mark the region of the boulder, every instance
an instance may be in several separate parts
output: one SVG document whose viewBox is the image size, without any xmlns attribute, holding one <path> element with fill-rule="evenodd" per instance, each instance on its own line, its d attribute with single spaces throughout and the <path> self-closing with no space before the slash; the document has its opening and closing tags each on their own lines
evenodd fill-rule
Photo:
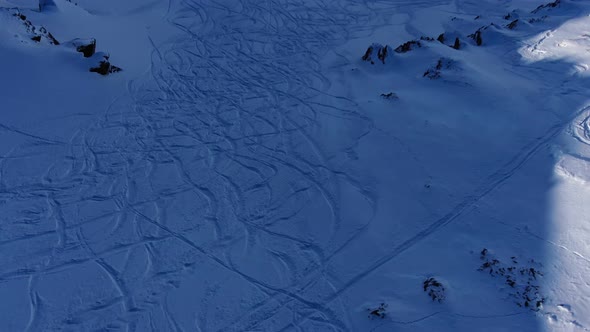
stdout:
<svg viewBox="0 0 590 332">
<path fill-rule="evenodd" d="M 94 55 L 96 51 L 96 39 L 92 38 L 88 39 L 76 39 L 71 42 L 76 49 L 76 51 L 82 53 L 84 57 L 88 58 Z"/>
<path fill-rule="evenodd" d="M 121 71 L 122 69 L 118 67 L 111 64 L 109 60 L 109 56 L 105 54 L 95 54 L 95 57 L 99 60 L 97 65 L 89 69 L 90 72 L 94 72 L 104 76 Z"/>
</svg>

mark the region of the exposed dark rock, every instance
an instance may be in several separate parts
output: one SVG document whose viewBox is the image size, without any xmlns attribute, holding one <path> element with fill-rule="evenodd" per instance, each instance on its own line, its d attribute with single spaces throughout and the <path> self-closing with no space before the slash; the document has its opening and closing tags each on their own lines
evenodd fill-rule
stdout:
<svg viewBox="0 0 590 332">
<path fill-rule="evenodd" d="M 445 33 L 441 33 L 437 38 L 436 40 L 443 44 L 444 44 L 457 50 L 461 49 L 461 42 L 459 37 L 458 34 L 454 33 L 448 33 L 450 34 Z M 453 44 L 446 44 L 446 40 L 452 41 L 454 40 Z"/>
<path fill-rule="evenodd" d="M 481 16 L 479 15 L 475 17 L 474 20 L 477 20 L 481 18 Z"/>
<path fill-rule="evenodd" d="M 537 279 L 544 275 L 539 269 L 543 266 L 531 259 L 526 263 L 527 265 L 518 264 L 516 257 L 511 257 L 511 266 L 496 259 L 484 248 L 481 252 L 480 259 L 484 261 L 478 270 L 484 272 L 489 272 L 489 275 L 503 280 L 503 283 L 510 287 L 508 292 L 518 306 L 528 308 L 534 311 L 542 310 L 542 306 L 546 299 L 541 292 L 541 282 Z"/>
<path fill-rule="evenodd" d="M 60 45 L 59 41 L 58 40 L 54 38 L 54 36 L 43 27 L 40 28 L 40 33 L 46 37 L 49 40 L 50 44 L 56 45 Z"/>
<path fill-rule="evenodd" d="M 385 93 L 381 94 L 381 98 L 382 97 L 385 99 L 399 99 L 399 98 L 395 93 L 391 92 L 387 93 Z"/>
<path fill-rule="evenodd" d="M 422 44 L 418 41 L 413 40 L 411 41 L 405 42 L 405 43 L 397 47 L 394 51 L 398 53 L 405 53 L 410 51 L 416 48 L 418 48 L 422 47 Z"/>
<path fill-rule="evenodd" d="M 516 10 L 514 10 L 504 16 L 502 17 L 506 20 L 508 20 L 512 21 L 520 18 L 520 15 L 518 11 Z"/>
<path fill-rule="evenodd" d="M 518 24 L 519 20 L 517 19 L 514 20 L 507 25 L 507 28 L 511 30 L 515 28 Z"/>
<path fill-rule="evenodd" d="M 531 13 L 535 14 L 544 9 L 552 8 L 556 8 L 557 7 L 561 4 L 561 0 L 556 0 L 553 2 L 542 5 L 539 6 L 531 12 Z"/>
<path fill-rule="evenodd" d="M 50 44 L 56 45 L 60 45 L 59 41 L 49 32 L 43 27 L 39 28 L 32 24 L 31 20 L 28 20 L 26 16 L 22 14 L 18 10 L 12 15 L 19 19 L 25 27 L 27 32 L 31 34 L 30 38 L 36 42 L 40 42 L 44 36 Z"/>
<path fill-rule="evenodd" d="M 373 46 L 369 46 L 366 51 L 364 55 L 362 56 L 362 60 L 365 61 L 369 61 L 370 58 L 372 54 L 374 49 Z"/>
<path fill-rule="evenodd" d="M 480 257 L 482 260 L 485 259 L 485 258 L 488 253 L 488 249 L 485 248 L 484 247 L 480 253 Z"/>
<path fill-rule="evenodd" d="M 89 71 L 91 72 L 95 72 L 102 75 L 107 75 L 121 71 L 122 69 L 116 66 L 112 65 L 109 61 L 109 57 L 106 55 L 104 55 L 103 58 L 96 67 L 91 67 Z"/>
<path fill-rule="evenodd" d="M 469 35 L 468 37 L 472 38 L 476 43 L 477 46 L 481 46 L 483 43 L 482 35 L 481 30 L 483 29 L 479 28 L 475 33 Z"/>
<path fill-rule="evenodd" d="M 370 308 L 368 309 L 369 313 L 369 318 L 373 319 L 376 318 L 381 318 L 381 319 L 385 318 L 386 314 L 386 309 L 388 306 L 389 305 L 385 303 L 381 303 L 378 307 L 374 308 Z"/>
<path fill-rule="evenodd" d="M 481 46 L 483 42 L 481 34 L 481 31 L 477 31 L 475 34 L 474 38 L 476 42 L 477 45 L 480 46 Z"/>
<path fill-rule="evenodd" d="M 455 65 L 455 61 L 451 59 L 445 58 L 440 58 L 435 66 L 428 69 L 423 75 L 423 77 L 427 77 L 430 79 L 437 79 L 441 77 L 441 71 L 444 69 L 450 69 L 454 67 Z"/>
<path fill-rule="evenodd" d="M 95 54 L 96 50 L 96 39 L 92 38 L 93 39 L 83 40 L 79 39 L 73 41 L 74 47 L 75 45 L 77 51 L 84 54 L 82 55 L 87 58 L 90 57 Z"/>
<path fill-rule="evenodd" d="M 454 45 L 451 47 L 457 50 L 459 50 L 461 47 L 460 39 L 457 37 L 455 40 Z"/>
<path fill-rule="evenodd" d="M 383 62 L 381 63 L 385 63 L 385 58 L 387 57 L 388 51 L 388 47 L 385 47 L 378 50 L 378 59 L 379 59 Z"/>
<path fill-rule="evenodd" d="M 441 302 L 445 299 L 445 289 L 443 285 L 439 281 L 432 277 L 430 277 L 423 282 L 423 290 L 431 297 L 432 301 L 436 301 Z"/>
<path fill-rule="evenodd" d="M 376 43 L 375 43 L 368 47 L 368 48 L 362 58 L 363 62 L 364 61 L 370 62 L 372 64 L 376 63 L 375 62 L 374 56 L 384 64 L 385 64 L 385 61 L 388 56 L 389 52 L 389 46 L 386 45 L 384 46 L 380 44 Z"/>
</svg>

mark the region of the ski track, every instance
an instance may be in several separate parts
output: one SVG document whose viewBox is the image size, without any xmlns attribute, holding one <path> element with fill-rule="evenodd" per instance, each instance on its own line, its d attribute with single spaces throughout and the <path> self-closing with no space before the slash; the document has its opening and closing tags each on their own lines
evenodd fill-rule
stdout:
<svg viewBox="0 0 590 332">
<path fill-rule="evenodd" d="M 523 148 L 515 157 L 492 174 L 481 186 L 448 213 L 398 245 L 339 287 L 319 296 L 319 300 L 308 300 L 302 292 L 322 280 L 329 284 L 325 265 L 367 229 L 372 217 L 351 226 L 344 223 L 338 198 L 344 186 L 356 190 L 375 210 L 376 195 L 357 178 L 331 165 L 322 145 L 313 135 L 320 124 L 319 97 L 334 99 L 333 112 L 346 119 L 354 119 L 363 132 L 340 147 L 342 155 L 373 129 L 370 118 L 355 111 L 354 103 L 341 97 L 325 95 L 331 82 L 321 74 L 320 56 L 331 46 L 346 40 L 375 15 L 387 15 L 423 6 L 433 1 L 399 1 L 387 8 L 381 3 L 378 11 L 370 10 L 371 4 L 340 1 L 297 2 L 244 0 L 237 2 L 184 0 L 169 2 L 167 20 L 180 30 L 177 40 L 154 47 L 150 78 L 127 86 L 133 101 L 125 106 L 111 105 L 93 126 L 78 131 L 69 142 L 42 137 L 0 124 L 0 129 L 24 136 L 31 140 L 0 159 L 0 202 L 16 201 L 15 211 L 28 216 L 0 238 L 0 248 L 27 243 L 35 250 L 2 265 L 0 282 L 27 278 L 31 312 L 26 329 L 30 331 L 53 327 L 39 284 L 45 277 L 94 265 L 112 285 L 113 296 L 90 307 L 68 313 L 70 320 L 52 323 L 85 328 L 87 313 L 113 321 L 120 330 L 162 329 L 156 315 L 164 315 L 168 330 L 183 331 L 166 302 L 166 293 L 192 271 L 191 267 L 205 260 L 257 290 L 264 298 L 228 320 L 213 321 L 207 316 L 208 304 L 221 290 L 213 285 L 201 305 L 202 315 L 195 319 L 194 328 L 201 331 L 238 331 L 259 329 L 284 307 L 299 313 L 288 325 L 272 327 L 278 330 L 294 330 L 307 319 L 319 320 L 335 331 L 349 330 L 349 325 L 327 306 L 349 289 L 385 264 L 456 219 L 518 171 L 535 153 L 549 144 L 573 119 L 585 114 L 583 120 L 572 128 L 576 138 L 588 145 L 590 141 L 590 127 L 586 109 L 549 129 L 544 135 Z M 17 184 L 6 180 L 14 170 L 5 165 L 8 159 L 38 156 L 47 145 L 58 150 L 44 174 Z M 263 251 L 282 268 L 276 281 L 244 269 L 239 260 Z M 320 242 L 296 227 L 320 207 L 327 210 L 328 219 L 322 221 L 326 240 Z M 53 224 L 33 233 L 30 226 L 49 221 Z M 146 267 L 134 266 L 137 257 L 144 257 Z M 83 214 L 94 206 L 94 215 Z M 118 308 L 118 314 L 110 314 L 111 308 Z M 114 258 L 123 255 L 123 264 Z M 53 236 L 53 247 L 47 244 Z"/>
</svg>

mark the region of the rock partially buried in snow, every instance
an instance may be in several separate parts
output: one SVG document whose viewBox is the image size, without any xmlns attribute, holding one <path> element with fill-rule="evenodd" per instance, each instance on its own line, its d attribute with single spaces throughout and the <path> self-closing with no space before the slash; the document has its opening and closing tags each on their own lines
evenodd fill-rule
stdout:
<svg viewBox="0 0 590 332">
<path fill-rule="evenodd" d="M 433 301 L 437 301 L 441 304 L 445 298 L 445 288 L 442 283 L 433 277 L 431 277 L 426 279 L 423 283 L 423 289 L 432 300 Z"/>
<path fill-rule="evenodd" d="M 388 304 L 386 303 L 382 303 L 378 306 L 367 309 L 369 312 L 368 318 L 372 319 L 376 318 L 380 318 L 382 319 L 386 317 L 386 315 Z"/>
<path fill-rule="evenodd" d="M 458 34 L 454 33 L 448 33 L 444 32 L 446 33 L 442 33 L 435 39 L 439 42 L 457 50 L 461 49 L 461 42 Z M 454 40 L 453 44 L 446 44 L 447 39 L 448 41 Z"/>
<path fill-rule="evenodd" d="M 441 77 L 441 71 L 444 69 L 451 69 L 455 67 L 455 61 L 451 59 L 445 58 L 440 58 L 437 62 L 436 66 L 433 67 L 428 69 L 423 75 L 423 77 L 427 77 L 430 79 L 437 79 Z"/>
<path fill-rule="evenodd" d="M 478 271 L 484 272 L 497 279 L 510 287 L 503 289 L 515 300 L 515 304 L 521 307 L 527 308 L 533 311 L 539 311 L 543 309 L 543 305 L 547 299 L 541 287 L 543 284 L 540 279 L 545 275 L 540 269 L 544 266 L 539 262 L 531 259 L 523 261 L 515 256 L 510 257 L 508 263 L 503 262 L 491 255 L 485 247 L 480 254 L 480 259 L 485 262 L 478 268 Z"/>
<path fill-rule="evenodd" d="M 390 92 L 388 93 L 382 93 L 381 96 L 382 98 L 390 100 L 396 100 L 400 98 L 394 92 Z"/>
<path fill-rule="evenodd" d="M 118 67 L 111 64 L 109 60 L 109 55 L 102 53 L 97 53 L 94 57 L 100 60 L 99 61 L 97 65 L 98 66 L 92 67 L 88 70 L 91 72 L 94 72 L 104 76 L 121 71 L 122 69 Z"/>
<path fill-rule="evenodd" d="M 88 39 L 76 39 L 71 42 L 72 44 L 76 49 L 76 51 L 82 53 L 84 57 L 88 58 L 94 55 L 96 51 L 96 39 L 92 38 Z"/>
</svg>

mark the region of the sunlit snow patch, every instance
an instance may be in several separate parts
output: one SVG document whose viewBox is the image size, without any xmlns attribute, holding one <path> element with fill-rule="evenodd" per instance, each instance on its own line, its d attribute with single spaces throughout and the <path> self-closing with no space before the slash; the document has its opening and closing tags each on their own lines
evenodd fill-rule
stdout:
<svg viewBox="0 0 590 332">
<path fill-rule="evenodd" d="M 581 18 L 569 20 L 555 30 L 546 31 L 536 36 L 525 42 L 526 45 L 518 51 L 527 62 L 549 61 L 564 60 L 573 64 L 573 66 L 571 74 L 588 75 L 588 70 L 590 62 L 590 17 L 586 16 Z"/>
</svg>

